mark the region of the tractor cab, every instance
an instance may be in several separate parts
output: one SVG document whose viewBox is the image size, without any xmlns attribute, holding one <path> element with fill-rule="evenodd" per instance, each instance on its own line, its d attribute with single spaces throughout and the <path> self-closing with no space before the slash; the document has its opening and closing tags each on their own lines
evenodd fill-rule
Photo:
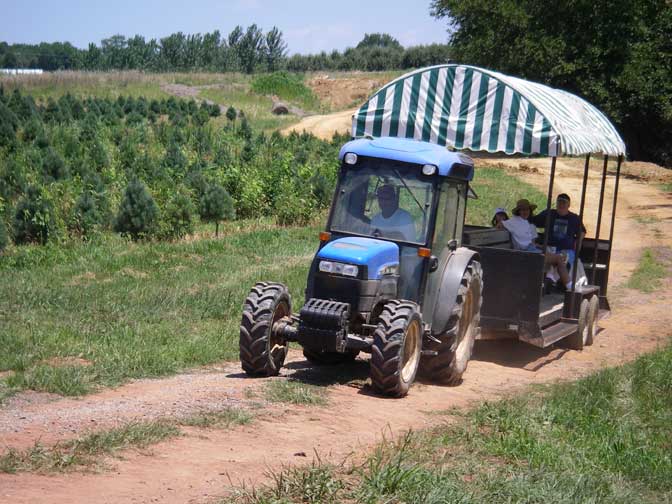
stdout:
<svg viewBox="0 0 672 504">
<path fill-rule="evenodd" d="M 355 140 L 344 145 L 340 152 L 341 166 L 339 179 L 327 226 L 327 233 L 317 256 L 317 263 L 309 278 L 308 297 L 338 298 L 344 296 L 330 289 L 329 285 L 338 274 L 335 269 L 345 265 L 344 275 L 355 274 L 350 265 L 361 269 L 361 277 L 375 282 L 393 273 L 396 280 L 395 295 L 421 304 L 424 296 L 423 287 L 429 269 L 438 258 L 431 253 L 436 238 L 442 247 L 461 233 L 462 221 L 457 219 L 460 209 L 464 210 L 468 182 L 473 176 L 473 163 L 469 157 L 449 152 L 434 145 L 405 139 L 382 138 Z M 367 317 L 374 308 L 372 300 L 357 300 L 350 298 L 351 304 Z"/>
</svg>

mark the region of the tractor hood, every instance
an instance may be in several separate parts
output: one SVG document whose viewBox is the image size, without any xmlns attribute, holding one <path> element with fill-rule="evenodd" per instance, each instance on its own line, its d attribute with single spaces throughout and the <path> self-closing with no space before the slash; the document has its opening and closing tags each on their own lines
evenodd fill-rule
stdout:
<svg viewBox="0 0 672 504">
<path fill-rule="evenodd" d="M 320 249 L 317 255 L 319 259 L 367 267 L 367 279 L 371 280 L 380 278 L 385 267 L 399 265 L 399 248 L 397 244 L 388 241 L 359 237 L 345 237 L 330 242 Z"/>
</svg>

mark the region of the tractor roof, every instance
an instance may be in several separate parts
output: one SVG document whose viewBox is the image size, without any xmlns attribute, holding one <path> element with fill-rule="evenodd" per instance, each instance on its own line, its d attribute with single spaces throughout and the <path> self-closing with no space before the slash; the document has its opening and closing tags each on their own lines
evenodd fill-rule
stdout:
<svg viewBox="0 0 672 504">
<path fill-rule="evenodd" d="M 383 137 L 375 139 L 365 138 L 353 140 L 345 144 L 340 150 L 339 159 L 343 160 L 346 153 L 353 153 L 362 156 L 387 159 L 422 165 L 428 164 L 437 165 L 439 175 L 464 179 L 472 180 L 474 172 L 472 159 L 463 154 L 448 151 L 446 147 L 427 142 L 403 138 Z"/>
</svg>

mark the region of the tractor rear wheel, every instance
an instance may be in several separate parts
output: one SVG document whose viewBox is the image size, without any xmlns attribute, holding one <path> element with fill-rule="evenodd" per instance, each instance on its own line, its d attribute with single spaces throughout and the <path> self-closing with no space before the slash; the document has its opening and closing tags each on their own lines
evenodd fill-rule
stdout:
<svg viewBox="0 0 672 504">
<path fill-rule="evenodd" d="M 397 397 L 402 397 L 407 394 L 411 385 L 415 379 L 420 359 L 423 334 L 422 319 L 418 305 L 409 301 L 394 300 L 386 303 L 379 317 L 371 353 L 370 372 L 373 388 L 385 395 Z"/>
<path fill-rule="evenodd" d="M 420 365 L 421 376 L 425 379 L 439 383 L 450 385 L 458 385 L 471 357 L 475 340 L 480 331 L 480 311 L 482 304 L 483 278 L 480 262 L 472 261 L 463 274 L 450 321 L 450 328 L 448 332 L 436 336 L 437 341 L 429 340 L 425 349 L 437 353 L 433 355 L 424 355 Z"/>
<path fill-rule="evenodd" d="M 278 374 L 283 364 L 287 353 L 288 343 L 282 336 L 273 334 L 273 326 L 278 320 L 291 315 L 291 300 L 287 287 L 281 283 L 259 282 L 251 290 L 244 304 L 240 328 L 239 349 L 242 368 L 248 375 L 257 376 L 272 376 Z"/>
</svg>

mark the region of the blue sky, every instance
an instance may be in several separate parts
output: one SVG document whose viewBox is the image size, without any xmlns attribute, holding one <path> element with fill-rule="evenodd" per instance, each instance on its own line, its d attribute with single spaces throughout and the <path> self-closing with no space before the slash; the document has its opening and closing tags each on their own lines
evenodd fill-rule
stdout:
<svg viewBox="0 0 672 504">
<path fill-rule="evenodd" d="M 139 34 L 148 39 L 162 37 L 178 31 L 189 33 L 220 31 L 225 36 L 238 24 L 245 26 L 255 23 L 265 31 L 276 25 L 283 31 L 290 53 L 311 53 L 354 46 L 366 33 L 385 32 L 395 36 L 404 46 L 437 42 L 445 43 L 447 38 L 447 20 L 436 20 L 429 15 L 430 0 L 334 0 L 330 1 L 300 0 L 273 1 L 269 0 L 119 0 L 113 1 L 79 0 L 2 0 L 3 18 L 0 22 L 0 40 L 10 43 L 27 43 L 67 41 L 78 47 L 86 47 L 90 41 L 99 43 L 101 39 L 117 33 L 127 36 Z"/>
</svg>

